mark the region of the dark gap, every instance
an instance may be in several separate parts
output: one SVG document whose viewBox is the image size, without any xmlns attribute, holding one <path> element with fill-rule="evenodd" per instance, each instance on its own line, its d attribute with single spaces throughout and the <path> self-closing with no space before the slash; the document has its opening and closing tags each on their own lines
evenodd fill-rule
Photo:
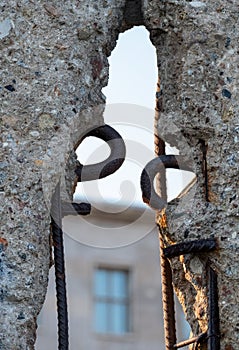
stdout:
<svg viewBox="0 0 239 350">
<path fill-rule="evenodd" d="M 141 6 L 141 0 L 126 0 L 126 2 L 124 12 L 124 19 L 126 23 L 129 27 L 136 25 L 144 25 L 144 21 Z"/>
<path fill-rule="evenodd" d="M 199 139 L 199 144 L 200 142 L 202 153 L 203 159 L 202 166 L 202 170 L 204 175 L 205 183 L 204 181 L 205 196 L 206 202 L 210 202 L 209 197 L 209 192 L 208 177 L 207 160 L 207 151 L 208 147 L 204 139 Z"/>
</svg>

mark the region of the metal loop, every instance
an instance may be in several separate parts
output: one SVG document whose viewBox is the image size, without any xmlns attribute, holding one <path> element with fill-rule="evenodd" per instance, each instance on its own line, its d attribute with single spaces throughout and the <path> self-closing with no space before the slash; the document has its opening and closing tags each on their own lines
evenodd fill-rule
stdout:
<svg viewBox="0 0 239 350">
<path fill-rule="evenodd" d="M 79 164 L 75 171 L 78 178 L 78 182 L 89 181 L 95 180 L 106 177 L 112 174 L 120 168 L 123 163 L 125 159 L 126 151 L 125 144 L 120 134 L 114 129 L 108 125 L 104 125 L 99 127 L 98 127 L 91 130 L 83 136 L 78 145 L 87 137 L 93 136 L 101 139 L 107 143 L 110 148 L 111 152 L 109 157 L 103 161 L 96 164 L 86 165 Z"/>
<path fill-rule="evenodd" d="M 165 171 L 165 168 L 172 168 L 176 169 L 189 171 L 193 172 L 193 169 L 191 165 L 183 156 L 177 155 L 162 155 L 150 161 L 145 167 L 142 172 L 141 177 L 141 186 L 143 201 L 147 204 L 154 209 L 162 210 L 166 207 L 167 203 L 166 199 L 159 196 L 156 192 L 154 188 L 154 179 L 157 173 Z"/>
</svg>

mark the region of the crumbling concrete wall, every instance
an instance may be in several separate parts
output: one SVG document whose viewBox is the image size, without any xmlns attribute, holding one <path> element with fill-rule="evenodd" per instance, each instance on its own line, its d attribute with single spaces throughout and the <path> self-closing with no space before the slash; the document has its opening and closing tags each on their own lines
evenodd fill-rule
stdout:
<svg viewBox="0 0 239 350">
<path fill-rule="evenodd" d="M 1 327 L 0 348 L 5 350 L 16 349 L 34 349 L 36 318 L 42 306 L 46 292 L 49 266 L 50 200 L 55 187 L 61 176 L 64 191 L 64 177 L 66 164 L 71 153 L 84 131 L 91 127 L 103 124 L 102 115 L 105 101 L 100 89 L 107 84 L 108 74 L 108 63 L 107 59 L 115 45 L 122 22 L 125 0 L 111 1 L 104 0 L 94 1 L 27 1 L 3 0 L 0 4 L 0 82 L 1 150 L 0 206 L 1 214 Z"/>
<path fill-rule="evenodd" d="M 198 181 L 194 195 L 190 196 L 182 210 L 177 200 L 167 210 L 169 233 L 167 239 L 169 243 L 202 237 L 217 236 L 220 250 L 216 253 L 210 253 L 210 264 L 218 271 L 222 349 L 238 349 L 238 294 L 237 290 L 238 272 L 238 139 L 239 126 L 238 117 L 238 5 L 236 1 L 164 1 L 86 0 L 66 2 L 62 1 L 8 1 L 2 0 L 0 6 L 0 72 L 1 134 L 2 140 L 0 197 L 2 222 L 1 231 L 1 349 L 34 349 L 36 317 L 43 303 L 46 290 L 49 265 L 49 246 L 50 200 L 54 189 L 60 178 L 64 190 L 66 165 L 70 159 L 71 170 L 74 163 L 73 149 L 82 134 L 89 128 L 103 123 L 102 114 L 105 102 L 100 89 L 107 84 L 108 68 L 107 59 L 115 45 L 118 33 L 132 26 L 144 23 L 150 32 L 152 41 L 157 48 L 159 71 L 162 87 L 162 109 L 159 122 L 159 132 L 171 145 L 175 145 L 193 160 Z M 176 290 L 183 304 L 194 333 L 206 330 L 207 318 L 205 311 L 207 300 L 204 258 L 187 257 L 182 261 L 174 260 L 174 279 Z M 186 215 L 175 215 L 176 210 L 182 211 Z"/>
<path fill-rule="evenodd" d="M 219 304 L 220 311 L 221 349 L 239 349 L 238 271 L 239 263 L 238 251 L 239 247 L 238 187 L 239 151 L 239 96 L 238 87 L 239 73 L 238 36 L 239 30 L 238 15 L 239 5 L 237 1 L 155 1 L 143 1 L 145 23 L 151 34 L 151 39 L 157 49 L 160 83 L 161 81 L 161 108 L 158 127 L 159 135 L 172 145 L 178 147 L 181 153 L 192 161 L 197 177 L 197 183 L 184 202 L 175 201 L 167 208 L 168 234 L 165 238 L 166 244 L 202 238 L 217 237 L 219 249 L 214 253 L 172 259 L 173 275 L 176 291 L 185 309 L 186 314 L 195 335 L 207 330 L 208 315 L 207 310 L 208 292 L 207 288 L 206 263 L 208 258 L 211 266 L 218 274 Z"/>
</svg>

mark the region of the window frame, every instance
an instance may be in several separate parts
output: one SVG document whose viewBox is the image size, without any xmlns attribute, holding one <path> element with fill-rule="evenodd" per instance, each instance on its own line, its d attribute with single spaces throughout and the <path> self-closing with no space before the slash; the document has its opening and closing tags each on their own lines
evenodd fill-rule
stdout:
<svg viewBox="0 0 239 350">
<path fill-rule="evenodd" d="M 93 294 L 93 328 L 94 332 L 99 336 L 121 337 L 125 337 L 132 333 L 132 315 L 131 308 L 132 310 L 131 293 L 131 277 L 132 273 L 130 268 L 128 266 L 116 265 L 118 266 L 112 265 L 100 265 L 102 264 L 94 266 L 93 272 L 93 290 L 92 288 Z M 112 295 L 101 296 L 97 295 L 96 290 L 95 280 L 96 278 L 96 274 L 100 269 L 109 273 L 118 272 L 123 272 L 127 274 L 127 294 L 125 298 L 121 297 L 116 297 Z M 110 330 L 108 324 L 112 324 L 112 317 L 110 313 L 110 307 L 107 308 L 107 320 L 106 331 L 100 331 L 96 329 L 96 309 L 97 302 L 101 302 L 105 303 L 109 305 L 118 305 L 122 304 L 122 305 L 126 306 L 126 324 L 125 331 L 121 332 L 115 332 Z M 111 289 L 112 277 L 109 278 L 109 274 L 107 280 L 108 285 L 107 290 Z"/>
</svg>

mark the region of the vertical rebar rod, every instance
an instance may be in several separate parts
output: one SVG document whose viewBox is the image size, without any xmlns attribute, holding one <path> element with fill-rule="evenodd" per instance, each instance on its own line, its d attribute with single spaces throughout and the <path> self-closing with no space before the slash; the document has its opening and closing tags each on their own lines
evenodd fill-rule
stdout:
<svg viewBox="0 0 239 350">
<path fill-rule="evenodd" d="M 174 294 L 172 282 L 172 272 L 170 264 L 168 260 L 164 255 L 164 244 L 161 229 L 159 229 L 159 235 L 160 257 L 161 266 L 162 288 L 162 296 L 164 319 L 164 324 L 165 346 L 166 350 L 173 350 L 176 343 L 176 329 L 175 322 L 174 299 Z M 160 78 L 158 78 L 156 97 L 155 119 L 154 122 L 154 134 L 155 152 L 156 156 L 166 155 L 165 148 L 165 143 L 160 137 L 158 133 L 158 124 L 160 113 L 162 110 L 162 93 L 160 85 Z M 156 185 L 159 191 L 162 198 L 167 199 L 166 176 L 166 171 L 161 171 L 157 179 Z"/>
<path fill-rule="evenodd" d="M 209 274 L 209 322 L 208 343 L 208 350 L 220 350 L 220 335 L 219 314 L 218 297 L 217 276 L 216 272 L 210 267 L 208 272 Z"/>
<path fill-rule="evenodd" d="M 54 249 L 55 273 L 56 292 L 57 298 L 58 327 L 58 350 L 68 350 L 69 346 L 68 333 L 68 317 L 67 306 L 66 283 L 65 273 L 64 250 L 63 242 L 62 219 L 62 215 L 60 193 L 60 183 L 58 183 L 52 198 L 51 216 L 52 222 L 52 234 Z"/>
<path fill-rule="evenodd" d="M 172 282 L 172 272 L 170 264 L 167 258 L 164 257 L 163 250 L 164 246 L 163 239 L 161 234 L 159 234 L 160 250 L 161 271 L 162 285 L 162 296 L 163 306 L 164 322 L 165 342 L 165 346 L 166 350 L 172 350 L 177 341 L 176 336 L 175 316 L 174 307 L 174 294 Z"/>
</svg>

